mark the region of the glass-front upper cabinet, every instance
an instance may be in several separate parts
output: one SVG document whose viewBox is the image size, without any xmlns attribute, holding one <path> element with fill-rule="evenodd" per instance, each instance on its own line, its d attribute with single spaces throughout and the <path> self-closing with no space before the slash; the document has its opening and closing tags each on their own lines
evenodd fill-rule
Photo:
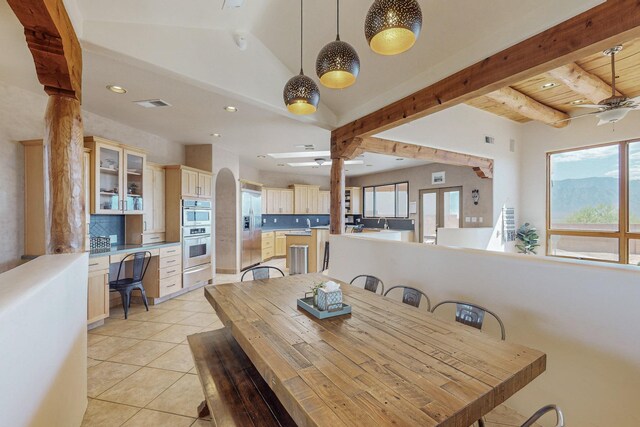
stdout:
<svg viewBox="0 0 640 427">
<path fill-rule="evenodd" d="M 95 209 L 96 213 L 109 214 L 122 212 L 121 194 L 122 180 L 121 169 L 123 157 L 123 152 L 121 148 L 100 144 L 96 144 L 96 169 L 97 185 L 95 199 L 96 204 Z"/>
<path fill-rule="evenodd" d="M 123 196 L 123 209 L 125 213 L 143 213 L 144 204 L 143 195 L 143 178 L 146 159 L 146 155 L 142 153 L 128 150 L 124 150 L 125 169 L 123 175 L 124 181 Z"/>
</svg>

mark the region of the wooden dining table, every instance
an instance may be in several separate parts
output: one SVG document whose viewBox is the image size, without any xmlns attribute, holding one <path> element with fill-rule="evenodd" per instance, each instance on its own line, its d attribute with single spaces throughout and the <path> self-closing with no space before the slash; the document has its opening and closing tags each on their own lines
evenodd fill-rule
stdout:
<svg viewBox="0 0 640 427">
<path fill-rule="evenodd" d="M 224 324 L 298 426 L 385 426 L 389 425 L 434 426 L 469 426 L 528 384 L 546 369 L 546 354 L 518 344 L 501 340 L 473 328 L 435 316 L 428 312 L 341 282 L 344 302 L 352 306 L 352 314 L 320 320 L 297 307 L 297 301 L 315 285 L 331 279 L 318 273 L 211 286 L 205 288 L 205 295 Z"/>
</svg>

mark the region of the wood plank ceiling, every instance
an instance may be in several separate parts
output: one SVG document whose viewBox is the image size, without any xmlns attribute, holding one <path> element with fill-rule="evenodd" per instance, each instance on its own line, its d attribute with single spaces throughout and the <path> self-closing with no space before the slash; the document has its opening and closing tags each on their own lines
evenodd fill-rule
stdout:
<svg viewBox="0 0 640 427">
<path fill-rule="evenodd" d="M 575 107 L 571 103 L 579 100 L 585 103 L 592 103 L 582 95 L 573 92 L 570 88 L 548 73 L 544 73 L 510 86 L 514 89 L 549 107 L 570 114 L 576 112 L 583 113 L 589 111 Z M 616 55 L 616 89 L 626 96 L 632 98 L 640 95 L 640 39 L 635 39 L 623 44 L 623 51 Z M 525 123 L 532 120 L 512 109 L 491 99 L 486 95 L 467 102 L 467 104 L 520 123 Z M 610 84 L 611 78 L 610 58 L 599 52 L 575 62 L 584 70 L 602 79 L 605 83 Z M 542 88 L 546 83 L 555 83 L 558 85 L 550 88 Z"/>
</svg>

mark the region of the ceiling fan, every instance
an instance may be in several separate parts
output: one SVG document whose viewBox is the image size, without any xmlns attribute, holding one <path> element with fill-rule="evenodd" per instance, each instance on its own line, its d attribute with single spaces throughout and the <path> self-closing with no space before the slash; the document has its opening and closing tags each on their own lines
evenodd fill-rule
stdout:
<svg viewBox="0 0 640 427">
<path fill-rule="evenodd" d="M 612 96 L 601 101 L 597 104 L 579 104 L 574 107 L 597 109 L 596 111 L 572 117 L 563 121 L 572 120 L 581 117 L 595 115 L 600 119 L 598 126 L 611 123 L 615 123 L 625 118 L 628 113 L 633 110 L 640 109 L 640 97 L 630 98 L 616 95 L 616 88 L 615 55 L 624 48 L 620 45 L 604 50 L 603 54 L 611 57 L 612 83 L 611 82 L 612 92 Z"/>
</svg>

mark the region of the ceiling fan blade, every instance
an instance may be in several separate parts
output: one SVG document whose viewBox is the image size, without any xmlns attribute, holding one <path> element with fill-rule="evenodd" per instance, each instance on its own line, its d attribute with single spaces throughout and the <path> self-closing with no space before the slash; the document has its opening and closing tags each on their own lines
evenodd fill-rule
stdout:
<svg viewBox="0 0 640 427">
<path fill-rule="evenodd" d="M 564 122 L 569 121 L 583 117 L 584 117 L 601 113 L 598 111 L 595 111 L 587 113 L 578 115 L 561 120 L 558 121 L 553 123 L 554 125 L 559 123 L 563 123 Z"/>
<path fill-rule="evenodd" d="M 583 108 L 601 109 L 605 109 L 606 107 L 606 106 L 595 104 L 575 104 L 577 105 L 572 105 L 572 107 Z"/>
<path fill-rule="evenodd" d="M 600 120 L 598 126 L 604 125 L 606 124 L 615 123 L 624 119 L 629 112 L 633 110 L 633 108 L 624 107 L 622 108 L 618 108 L 612 109 L 598 113 L 597 116 Z"/>
</svg>

